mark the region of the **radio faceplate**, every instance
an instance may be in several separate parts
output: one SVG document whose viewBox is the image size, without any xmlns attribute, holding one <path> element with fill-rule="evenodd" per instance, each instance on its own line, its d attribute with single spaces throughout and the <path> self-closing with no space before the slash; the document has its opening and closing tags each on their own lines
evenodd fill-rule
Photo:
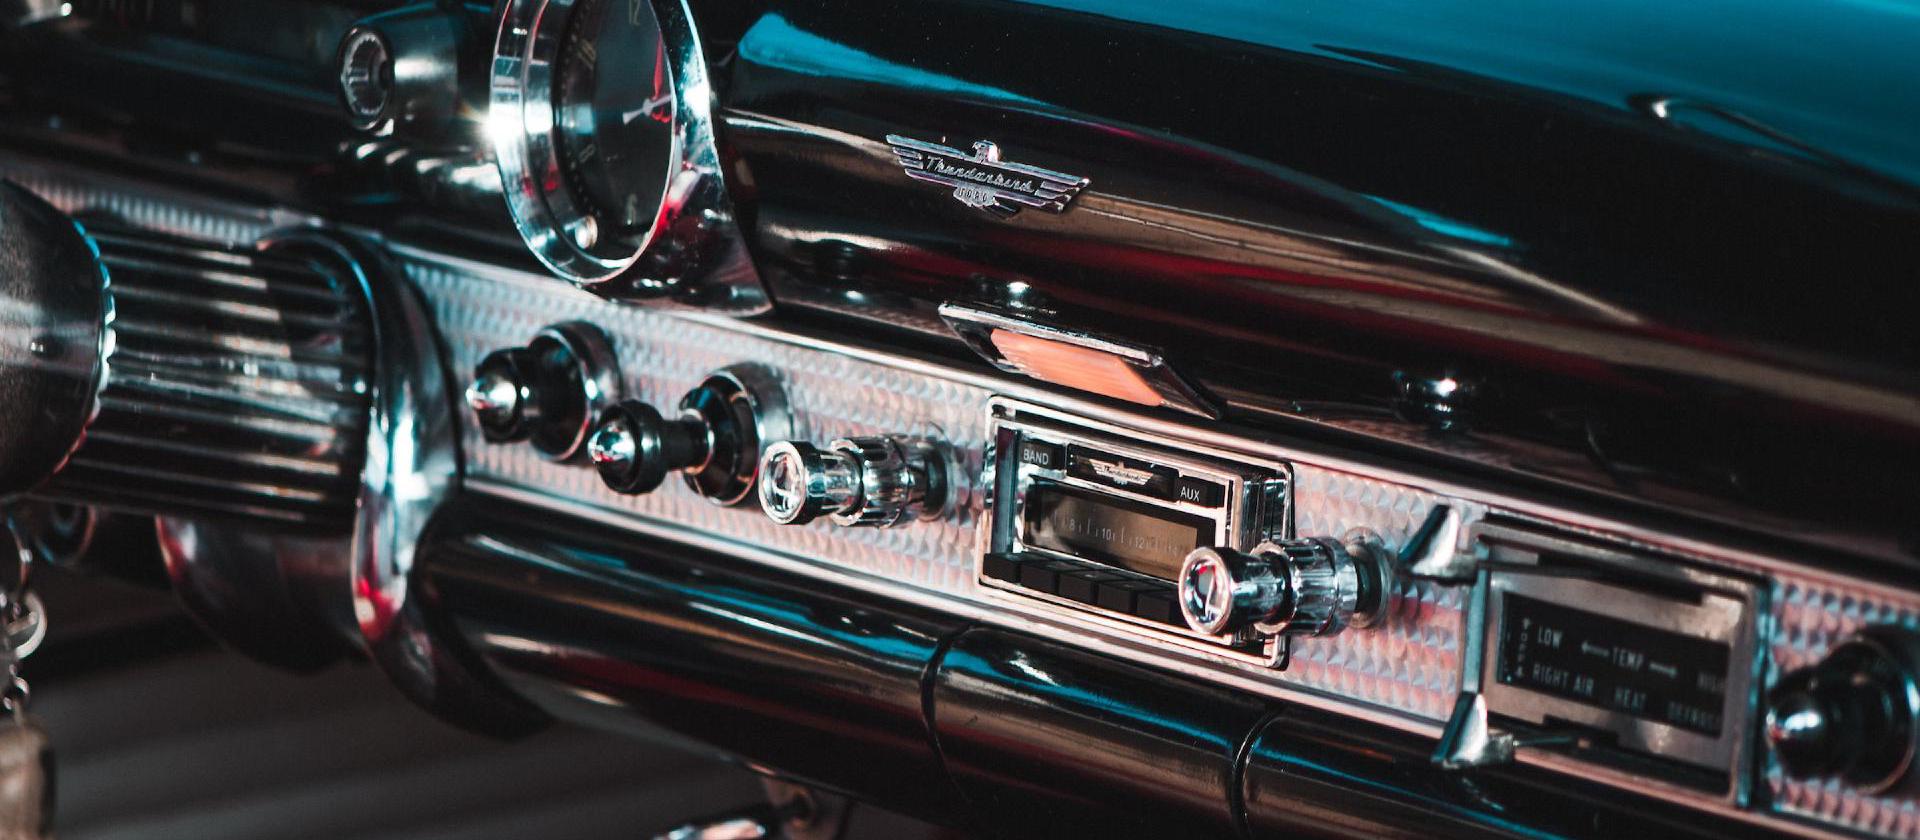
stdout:
<svg viewBox="0 0 1920 840">
<path fill-rule="evenodd" d="M 977 575 L 981 585 L 1022 596 L 1052 607 L 1091 613 L 1138 628 L 1220 646 L 1270 662 L 1277 654 L 1275 644 L 1240 634 L 1209 635 L 1190 629 L 1182 617 L 1174 582 L 1185 556 L 1198 547 L 1247 548 L 1292 536 L 1291 471 L 1288 464 L 1230 453 L 1185 441 L 1113 426 L 1029 403 L 996 397 L 989 402 L 989 446 L 986 475 L 987 536 Z"/>
</svg>

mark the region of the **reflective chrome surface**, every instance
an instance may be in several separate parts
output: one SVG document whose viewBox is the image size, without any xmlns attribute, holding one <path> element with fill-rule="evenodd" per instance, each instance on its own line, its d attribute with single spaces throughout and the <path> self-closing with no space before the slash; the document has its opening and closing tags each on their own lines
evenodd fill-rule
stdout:
<svg viewBox="0 0 1920 840">
<path fill-rule="evenodd" d="M 343 532 L 352 518 L 352 488 L 363 459 L 370 354 L 363 269 L 356 255 L 321 233 L 288 230 L 240 247 L 170 237 L 95 218 L 83 241 L 89 264 L 79 288 L 68 270 L 15 249 L 11 312 L 26 321 L 12 325 L 18 351 L 77 380 L 88 399 L 76 405 L 44 385 L 32 389 L 34 367 L 9 364 L 8 390 L 21 411 L 31 406 L 33 434 L 69 436 L 7 457 L 15 470 L 49 457 L 65 460 L 33 493 L 42 498 L 152 514 L 222 517 L 324 534 Z M 21 296 L 34 283 L 54 283 L 84 296 L 91 327 L 76 332 L 56 298 Z M 24 219 L 9 218 L 6 236 L 19 238 Z"/>
<path fill-rule="evenodd" d="M 781 441 L 769 446 L 761 460 L 760 503 L 769 518 L 781 524 L 803 524 L 825 517 L 837 525 L 852 527 L 894 527 L 920 520 L 938 519 L 967 501 L 966 482 L 950 446 L 939 440 L 901 435 L 879 435 L 834 439 L 820 449 L 802 441 Z"/>
<path fill-rule="evenodd" d="M 1325 538 L 1264 542 L 1245 553 L 1230 549 L 1198 548 L 1185 557 L 1177 579 L 1180 609 L 1188 624 L 1198 631 L 1211 635 L 1247 628 L 1264 635 L 1326 636 L 1350 627 L 1368 628 L 1381 619 L 1393 581 L 1393 569 L 1370 537 L 1360 536 L 1345 544 Z"/>
</svg>

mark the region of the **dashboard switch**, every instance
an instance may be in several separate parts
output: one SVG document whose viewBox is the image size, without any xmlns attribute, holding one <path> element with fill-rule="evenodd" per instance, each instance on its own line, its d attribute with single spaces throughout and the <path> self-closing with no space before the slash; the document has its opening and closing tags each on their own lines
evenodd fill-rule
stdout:
<svg viewBox="0 0 1920 840">
<path fill-rule="evenodd" d="M 1342 541 L 1322 538 L 1262 542 L 1250 552 L 1208 547 L 1196 549 L 1185 557 L 1178 579 L 1178 608 L 1188 627 L 1212 635 L 1249 630 L 1260 636 L 1327 636 L 1349 627 L 1366 627 L 1376 623 L 1385 611 L 1392 585 L 1391 557 L 1373 536 L 1359 532 Z"/>
<path fill-rule="evenodd" d="M 495 351 L 480 361 L 465 397 L 486 440 L 498 443 L 528 440 L 543 457 L 555 461 L 569 461 L 583 450 L 594 421 L 606 406 L 620 399 L 622 387 L 618 364 L 610 341 L 598 327 L 578 321 L 547 326 L 525 347 Z"/>
<path fill-rule="evenodd" d="M 589 456 L 607 487 L 622 494 L 643 494 L 658 488 L 669 473 L 680 470 L 690 488 L 716 504 L 733 505 L 750 495 L 757 473 L 763 440 L 789 437 L 796 431 L 785 393 L 771 369 L 745 363 L 724 368 L 712 374 L 682 398 L 672 418 L 643 401 L 628 399 L 603 410 L 588 446 Z"/>
<path fill-rule="evenodd" d="M 950 447 L 940 441 L 903 435 L 839 438 L 820 448 L 801 441 L 783 441 L 768 448 L 760 463 L 759 498 L 766 514 L 781 524 L 800 524 L 825 516 L 842 526 L 890 527 L 914 520 L 936 518 L 957 502 L 959 469 Z"/>
<path fill-rule="evenodd" d="M 1782 769 L 1792 778 L 1837 777 L 1874 795 L 1892 789 L 1908 777 L 1920 739 L 1920 635 L 1901 628 L 1879 626 L 1866 628 L 1840 644 L 1817 664 L 1786 674 L 1770 694 L 1764 735 Z"/>
<path fill-rule="evenodd" d="M 616 404 L 605 410 L 589 444 L 589 457 L 605 484 L 616 492 L 627 494 L 647 493 L 657 488 L 670 471 L 697 465 L 707 460 L 710 452 L 710 440 L 707 426 L 697 417 L 680 417 L 669 421 L 648 403 L 630 399 Z"/>
</svg>

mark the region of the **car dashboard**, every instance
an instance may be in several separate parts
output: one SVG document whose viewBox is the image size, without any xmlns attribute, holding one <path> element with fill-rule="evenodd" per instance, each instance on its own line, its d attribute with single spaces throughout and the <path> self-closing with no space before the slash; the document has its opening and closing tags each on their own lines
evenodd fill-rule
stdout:
<svg viewBox="0 0 1920 840">
<path fill-rule="evenodd" d="M 294 671 L 366 657 L 427 713 L 507 738 L 562 720 L 617 733 L 672 733 L 775 778 L 985 836 L 1916 836 L 1920 620 L 1909 469 L 1920 464 L 1920 400 L 1904 270 L 1916 242 L 1910 114 L 1836 95 L 1837 85 L 1898 66 L 1912 22 L 1796 3 L 1759 13 L 1853 39 L 1858 68 L 1828 68 L 1767 33 L 1705 39 L 1728 24 L 1685 14 L 1642 32 L 1646 11 L 1612 3 L 1565 32 L 1542 32 L 1451 5 L 1431 15 L 1212 2 L 1175 12 L 1122 3 L 507 0 L 497 3 L 0 1 L 0 254 L 12 264 L 3 388 L 36 412 L 0 415 L 15 538 L 38 564 L 98 566 L 56 531 L 113 512 L 149 521 L 175 595 L 216 638 Z M 1763 59 L 1809 72 L 1799 88 L 1741 63 Z"/>
</svg>

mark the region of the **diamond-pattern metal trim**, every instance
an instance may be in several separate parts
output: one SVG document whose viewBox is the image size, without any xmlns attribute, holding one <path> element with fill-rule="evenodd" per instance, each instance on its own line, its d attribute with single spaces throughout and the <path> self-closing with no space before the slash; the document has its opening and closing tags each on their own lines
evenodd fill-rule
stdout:
<svg viewBox="0 0 1920 840">
<path fill-rule="evenodd" d="M 746 360 L 770 365 L 781 374 L 798 419 L 812 440 L 882 433 L 939 434 L 959 449 L 976 480 L 983 458 L 988 390 L 653 311 L 610 303 L 539 277 L 488 272 L 482 277 L 411 259 L 407 271 L 431 302 L 458 371 L 469 371 L 491 350 L 523 344 L 546 323 L 577 318 L 599 324 L 615 340 L 629 393 L 659 405 L 671 405 L 715 368 Z M 977 492 L 956 517 L 893 529 L 841 528 L 822 520 L 803 526 L 778 526 L 753 507 L 719 509 L 676 482 L 643 496 L 620 496 L 605 489 L 589 468 L 543 461 L 525 446 L 487 444 L 470 416 L 462 420 L 469 472 L 552 495 L 716 534 L 746 543 L 951 595 L 975 597 L 974 565 L 981 498 Z M 1402 584 L 1382 628 L 1297 642 L 1292 667 L 1284 673 L 1259 672 L 1263 678 L 1383 707 L 1436 722 L 1445 720 L 1459 683 L 1464 588 L 1409 581 Z M 1297 472 L 1298 533 L 1336 536 L 1356 527 L 1374 531 L 1396 548 L 1418 528 L 1439 498 L 1407 487 L 1305 466 Z"/>
<path fill-rule="evenodd" d="M 973 474 L 978 474 L 985 443 L 980 409 L 988 395 L 984 390 L 839 356 L 654 311 L 611 303 L 545 278 L 495 273 L 477 276 L 410 259 L 405 267 L 434 310 L 456 372 L 467 373 L 490 351 L 525 344 L 543 325 L 576 318 L 597 324 L 614 338 L 628 395 L 669 407 L 714 370 L 741 361 L 760 362 L 778 371 L 801 427 L 810 440 L 897 432 L 941 436 L 957 449 Z M 715 506 L 675 479 L 650 494 L 624 497 L 605 488 L 592 470 L 581 464 L 554 464 L 540 459 L 526 446 L 487 444 L 469 414 L 463 414 L 462 427 L 469 474 L 489 477 L 548 494 L 696 530 L 937 591 L 963 590 L 970 578 L 979 499 L 974 497 L 951 518 L 898 528 L 836 528 L 824 520 L 803 526 L 778 526 L 752 504 L 729 508 Z"/>
<path fill-rule="evenodd" d="M 1874 591 L 1807 580 L 1783 579 L 1778 583 L 1772 611 L 1775 630 L 1771 640 L 1768 685 L 1772 685 L 1782 674 L 1813 664 L 1853 632 L 1865 626 L 1890 624 L 1920 630 L 1920 601 L 1890 599 Z M 1880 836 L 1920 839 L 1920 799 L 1912 795 L 1877 796 L 1860 793 L 1832 779 L 1802 780 L 1787 778 L 1777 765 L 1770 763 L 1765 780 L 1779 810 L 1827 821 Z"/>
<path fill-rule="evenodd" d="M 1403 579 L 1399 581 L 1384 622 L 1375 628 L 1295 641 L 1292 664 L 1282 679 L 1339 696 L 1361 700 L 1434 720 L 1444 720 L 1451 710 L 1462 678 L 1461 653 L 1468 588 Z M 1406 486 L 1295 463 L 1295 530 L 1298 535 L 1339 537 L 1358 527 L 1377 533 L 1393 551 L 1402 547 L 1437 505 L 1447 504 L 1459 509 L 1465 523 L 1484 517 L 1486 507 L 1447 499 Z"/>
</svg>

